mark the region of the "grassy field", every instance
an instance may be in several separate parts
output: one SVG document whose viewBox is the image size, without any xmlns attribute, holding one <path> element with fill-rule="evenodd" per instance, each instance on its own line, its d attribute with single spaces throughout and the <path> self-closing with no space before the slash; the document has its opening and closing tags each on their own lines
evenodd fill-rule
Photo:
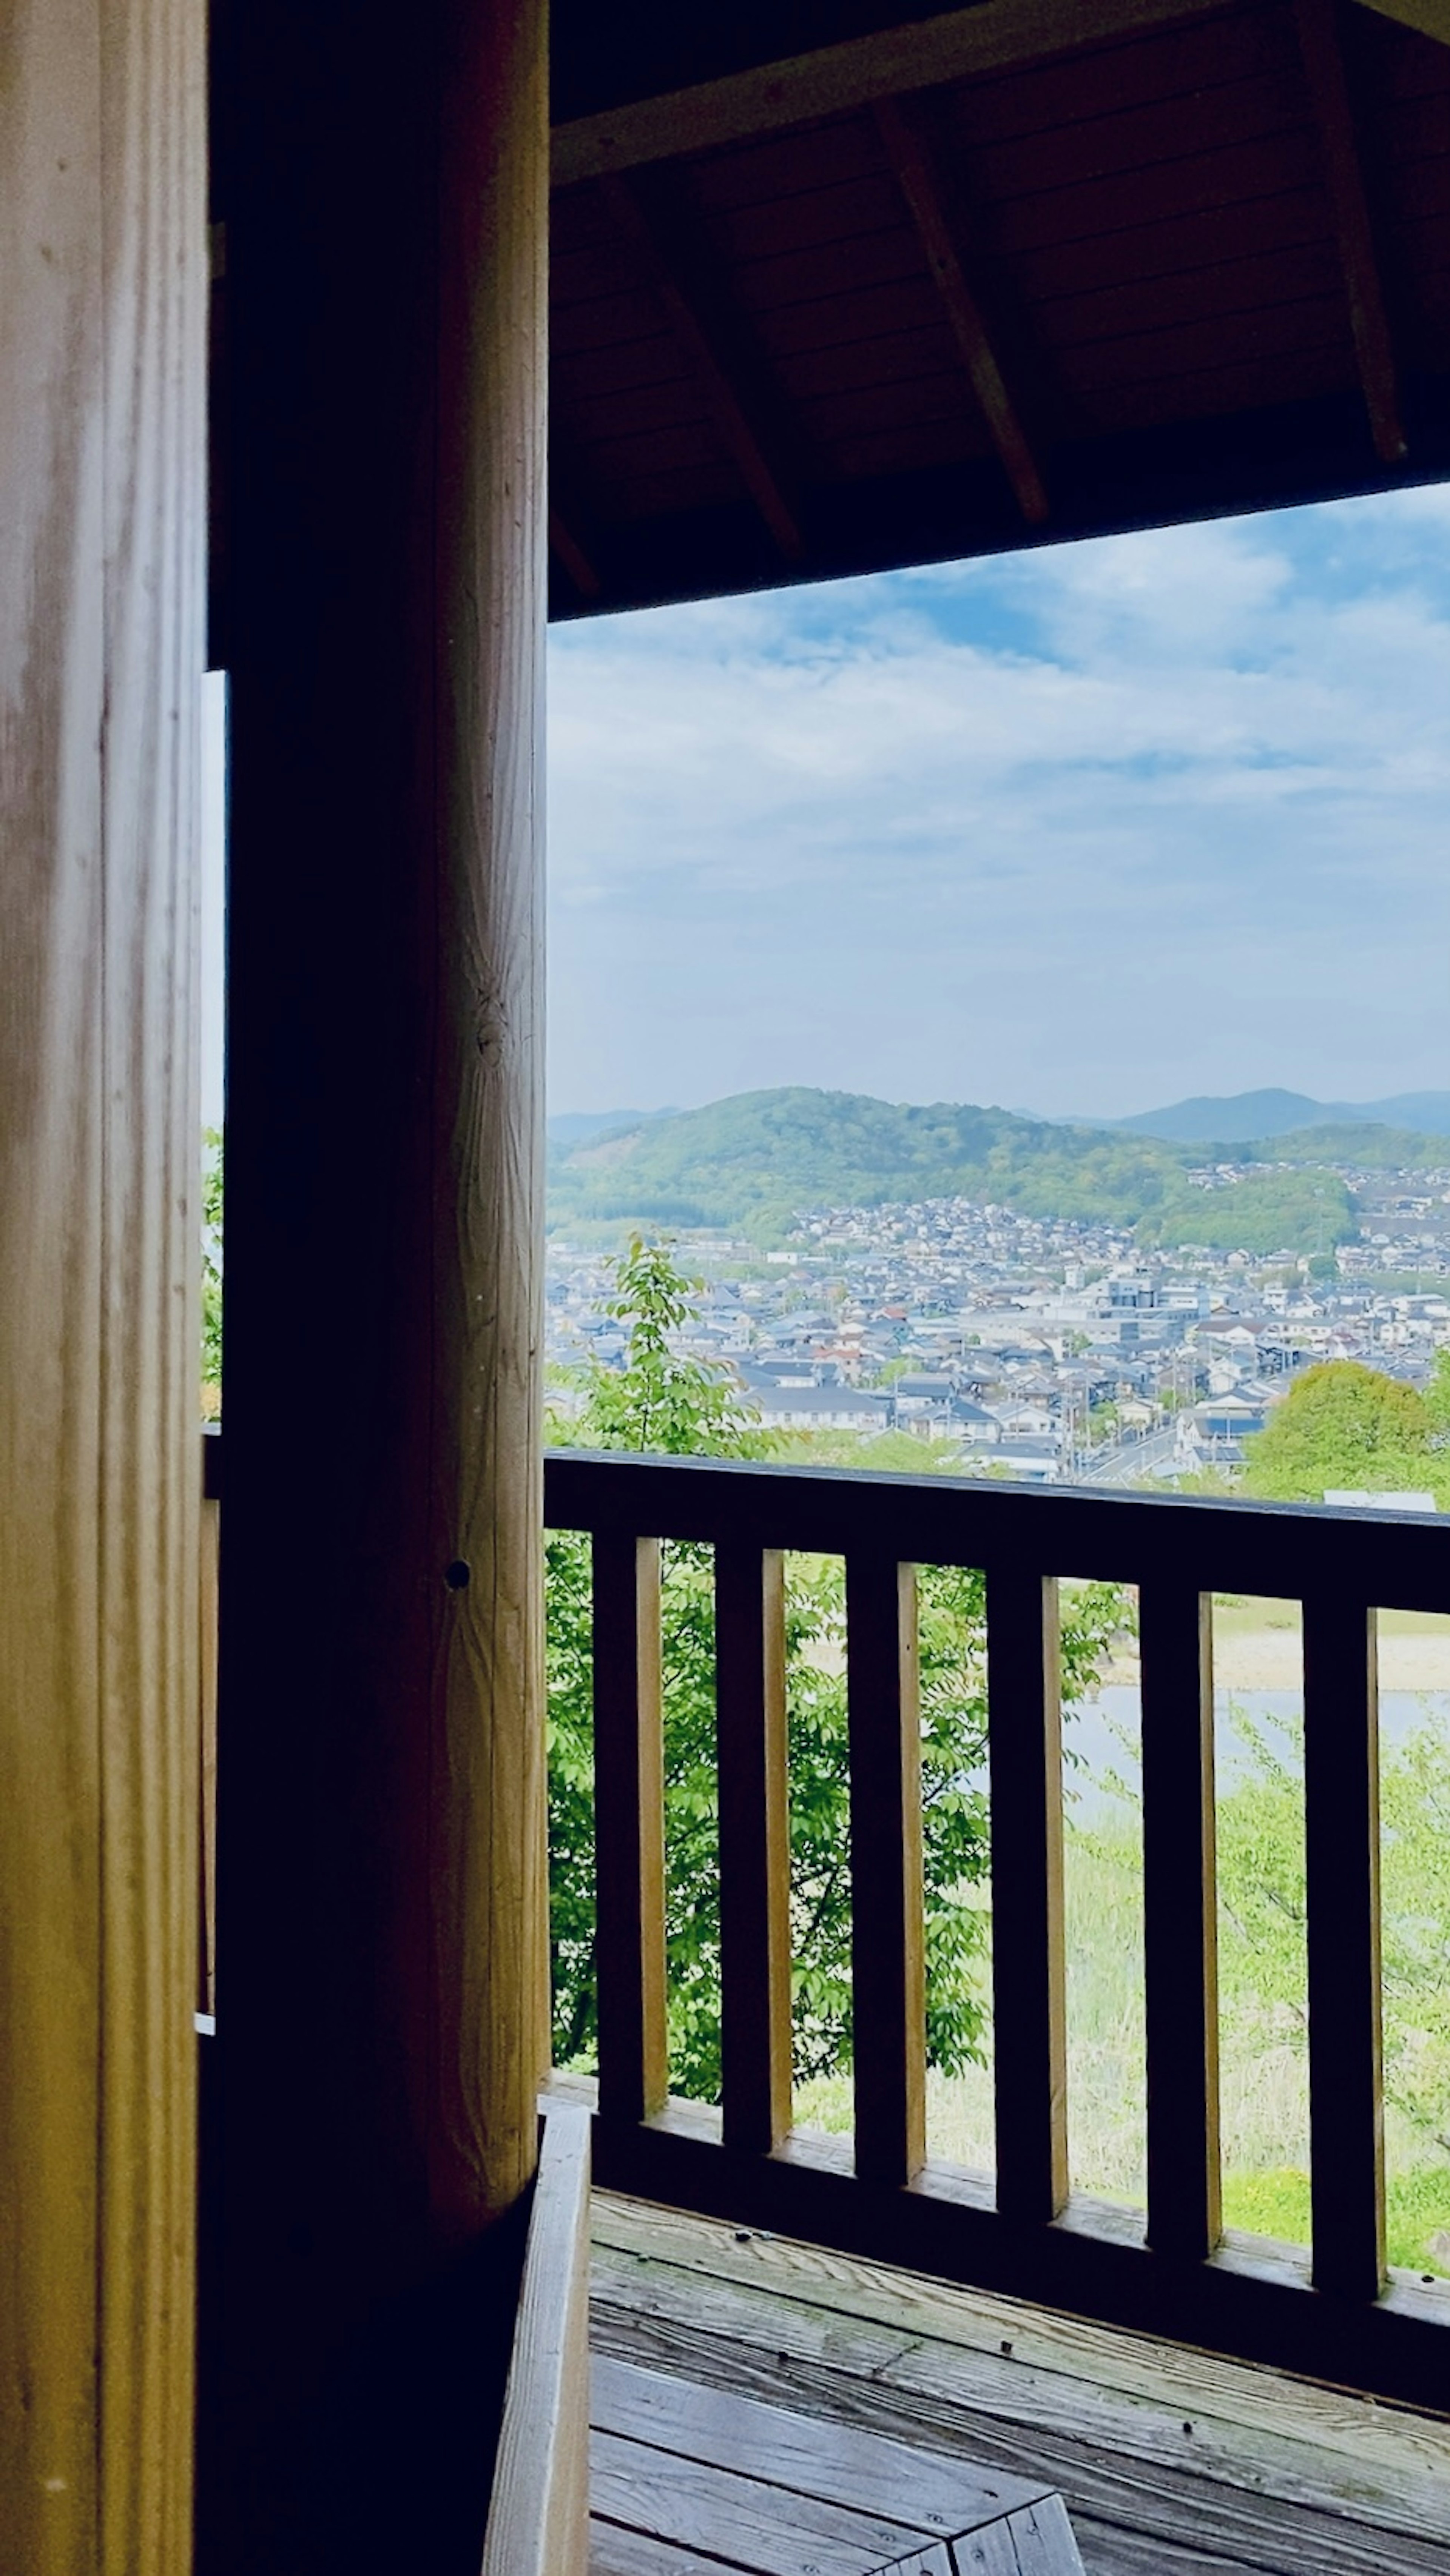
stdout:
<svg viewBox="0 0 1450 2576">
<path fill-rule="evenodd" d="M 1066 1848 L 1070 2159 L 1074 2189 L 1137 2206 L 1144 2204 L 1145 2058 L 1142 1971 L 1141 1857 L 1135 1821 L 1129 1816 L 1104 1828 L 1069 1829 Z M 1225 2224 L 1295 2245 L 1309 2243 L 1308 2094 L 1303 2011 L 1250 2004 L 1221 2014 L 1221 2086 Z M 1391 2263 L 1424 2275 L 1450 2276 L 1450 2165 L 1390 2103 L 1386 2119 L 1388 2251 Z M 933 2073 L 928 2082 L 929 2153 L 986 2172 L 994 2165 L 990 2063 L 951 2080 Z M 847 2131 L 851 2120 L 849 2078 L 840 2075 L 802 2087 L 796 2117 L 804 2124 Z M 1414 2008 L 1414 1999 L 1392 1993 L 1386 1999 L 1387 2021 Z"/>
</svg>

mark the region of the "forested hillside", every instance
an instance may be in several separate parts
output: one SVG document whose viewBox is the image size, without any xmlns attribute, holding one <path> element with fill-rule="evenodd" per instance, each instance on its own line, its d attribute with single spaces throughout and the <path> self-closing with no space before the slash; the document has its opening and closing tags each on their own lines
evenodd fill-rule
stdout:
<svg viewBox="0 0 1450 2576">
<path fill-rule="evenodd" d="M 792 1088 L 748 1093 L 557 1150 L 550 1160 L 550 1218 L 554 1227 L 721 1227 L 769 1244 L 784 1239 L 800 1210 L 957 1196 L 1002 1204 L 1022 1215 L 1137 1226 L 1148 1243 L 1202 1242 L 1257 1251 L 1325 1252 L 1355 1231 L 1350 1193 L 1332 1172 L 1314 1167 L 1352 1152 L 1367 1164 L 1408 1161 L 1401 1147 L 1444 1144 L 1369 1127 L 1324 1131 L 1316 1154 L 1305 1135 L 1267 1145 L 1206 1146 L 1034 1120 L 999 1109 L 954 1104 L 900 1105 L 848 1093 Z M 1206 1191 L 1188 1181 L 1187 1170 L 1209 1161 L 1250 1164 L 1261 1150 L 1266 1159 L 1308 1167 L 1290 1171 L 1252 1171 L 1231 1187 Z"/>
</svg>

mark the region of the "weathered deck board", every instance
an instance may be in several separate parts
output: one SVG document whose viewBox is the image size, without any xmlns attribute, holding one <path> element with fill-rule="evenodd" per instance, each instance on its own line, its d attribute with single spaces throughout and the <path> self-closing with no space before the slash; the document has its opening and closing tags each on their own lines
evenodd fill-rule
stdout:
<svg viewBox="0 0 1450 2576">
<path fill-rule="evenodd" d="M 650 2543 L 655 2565 L 687 2570 L 705 2561 L 758 2576 L 1084 2576 L 1061 2499 L 1034 2482 L 1002 2476 L 857 2429 L 602 2356 L 594 2361 L 590 2437 L 595 2576 L 608 2563 L 650 2567 L 634 2544 Z"/>
<path fill-rule="evenodd" d="M 918 2445 L 988 2477 L 1017 2478 L 1062 2491 L 1088 2576 L 1381 2576 L 1450 2576 L 1450 2423 L 1099 2327 L 603 2193 L 596 2198 L 593 2336 L 596 2352 L 675 2377 L 686 2409 L 701 2389 L 731 2390 L 835 2425 Z M 595 2552 L 599 2576 L 688 2576 L 688 2561 Z"/>
</svg>

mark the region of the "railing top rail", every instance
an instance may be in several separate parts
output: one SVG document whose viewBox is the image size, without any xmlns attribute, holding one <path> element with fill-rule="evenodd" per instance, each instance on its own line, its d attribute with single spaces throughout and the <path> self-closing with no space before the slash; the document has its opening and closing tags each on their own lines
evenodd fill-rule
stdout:
<svg viewBox="0 0 1450 2576">
<path fill-rule="evenodd" d="M 1190 1578 L 1202 1589 L 1298 1599 L 1327 1587 L 1382 1609 L 1450 1610 L 1450 1523 L 1425 1515 L 1169 1494 L 1159 1495 L 850 1469 L 561 1449 L 545 1453 L 545 1510 L 550 1527 L 716 1543 L 731 1539 L 827 1555 L 888 1545 L 902 1561 L 983 1567 L 1002 1560 L 1075 1577 L 1124 1582 Z"/>
</svg>

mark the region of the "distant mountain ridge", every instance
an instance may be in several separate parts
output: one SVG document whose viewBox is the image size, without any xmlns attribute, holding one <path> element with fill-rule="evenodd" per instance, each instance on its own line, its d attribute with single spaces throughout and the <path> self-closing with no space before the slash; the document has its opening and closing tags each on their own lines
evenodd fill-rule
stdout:
<svg viewBox="0 0 1450 2576">
<path fill-rule="evenodd" d="M 1269 1140 L 1173 1140 L 1132 1128 L 1061 1124 L 970 1104 L 897 1105 L 860 1095 L 795 1087 L 748 1093 L 631 1127 L 599 1126 L 570 1148 L 556 1138 L 550 1168 L 550 1224 L 556 1229 L 720 1229 L 769 1244 L 784 1241 L 801 1211 L 961 1197 L 1008 1208 L 1023 1216 L 1135 1227 L 1143 1243 L 1200 1243 L 1255 1253 L 1327 1251 L 1356 1232 L 1351 1193 L 1331 1166 L 1354 1161 L 1385 1167 L 1450 1161 L 1438 1138 L 1344 1122 Z M 1250 1171 L 1232 1188 L 1206 1192 L 1189 1181 L 1188 1168 L 1206 1161 L 1269 1162 L 1289 1168 Z"/>
<path fill-rule="evenodd" d="M 1350 1124 L 1384 1125 L 1431 1135 L 1450 1136 L 1450 1091 L 1415 1092 L 1366 1103 L 1324 1102 L 1284 1089 L 1266 1089 L 1227 1096 L 1197 1096 L 1121 1119 L 1089 1122 L 1105 1129 L 1164 1138 L 1168 1141 L 1241 1143 L 1278 1138 L 1306 1128 Z"/>
</svg>

